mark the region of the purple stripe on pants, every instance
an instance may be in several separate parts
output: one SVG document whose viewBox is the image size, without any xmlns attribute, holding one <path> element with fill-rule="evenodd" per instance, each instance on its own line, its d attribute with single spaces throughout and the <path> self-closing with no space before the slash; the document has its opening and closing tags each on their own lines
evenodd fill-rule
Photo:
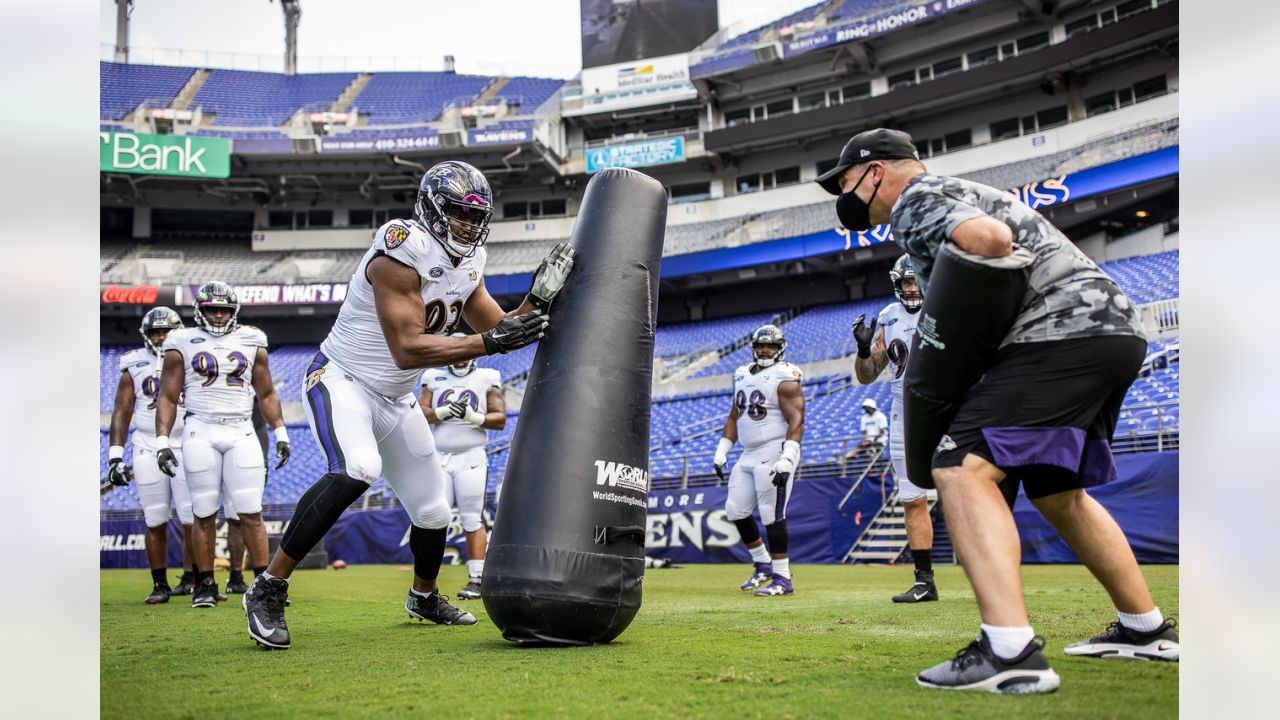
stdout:
<svg viewBox="0 0 1280 720">
<path fill-rule="evenodd" d="M 315 430 L 328 462 L 328 472 L 340 472 L 342 463 L 336 450 L 336 439 L 332 437 L 332 423 L 326 411 L 326 403 L 319 377 L 307 392 L 307 396 L 315 421 Z M 304 381 L 309 383 L 312 373 L 322 369 L 327 365 L 328 359 L 322 352 L 318 352 L 307 370 Z"/>
<path fill-rule="evenodd" d="M 1085 433 L 1082 429 L 1071 427 L 1014 427 L 983 428 L 982 433 L 992 453 L 994 464 L 1002 468 L 1011 468 L 1032 465 L 1052 465 L 1075 473 L 1081 468 L 1081 458 L 1085 443 Z"/>
</svg>

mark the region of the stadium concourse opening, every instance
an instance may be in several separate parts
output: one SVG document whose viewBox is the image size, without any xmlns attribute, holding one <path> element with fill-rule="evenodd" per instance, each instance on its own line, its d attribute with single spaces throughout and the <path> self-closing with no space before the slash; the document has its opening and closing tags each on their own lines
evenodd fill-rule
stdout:
<svg viewBox="0 0 1280 720">
<path fill-rule="evenodd" d="M 957 559 L 943 506 L 925 496 L 932 548 L 911 550 L 921 516 L 908 513 L 890 444 L 871 442 L 875 411 L 893 417 L 895 368 L 886 337 L 882 372 L 858 382 L 856 323 L 905 314 L 893 227 L 852 231 L 839 224 L 834 199 L 813 181 L 834 167 L 851 135 L 881 125 L 908 133 L 928 172 L 1000 188 L 1042 214 L 1128 295 L 1147 338 L 1146 356 L 1120 407 L 1111 444 L 1119 477 L 1089 492 L 1122 528 L 1166 617 L 1178 614 L 1178 467 L 1181 417 L 1178 1 L 853 0 L 785 3 L 760 20 L 724 17 L 726 3 L 667 0 L 583 0 L 583 71 L 567 79 L 520 68 L 460 73 L 450 65 L 320 67 L 300 56 L 296 74 L 218 65 L 215 56 L 106 56 L 100 64 L 100 551 L 105 715 L 171 714 L 174 697 L 187 712 L 342 714 L 350 698 L 323 690 L 347 682 L 352 664 L 378 668 L 377 692 L 360 694 L 361 711 L 382 716 L 420 709 L 499 717 L 722 715 L 743 700 L 795 716 L 828 716 L 839 706 L 871 714 L 955 714 L 920 702 L 915 673 L 974 636 L 974 598 Z M 274 550 L 308 489 L 322 476 L 352 496 L 311 427 L 320 345 L 362 286 L 356 271 L 374 246 L 412 242 L 445 256 L 418 199 L 424 172 L 448 159 L 473 165 L 491 188 L 466 201 L 472 220 L 487 216 L 484 245 L 467 260 L 503 311 L 521 305 L 553 248 L 574 236 L 589 181 L 605 168 L 628 167 L 654 179 L 666 203 L 663 252 L 656 282 L 648 442 L 637 458 L 593 457 L 583 467 L 583 501 L 613 502 L 645 515 L 622 534 L 648 557 L 642 608 L 617 644 L 558 654 L 506 653 L 480 601 L 484 568 L 476 533 L 502 517 L 503 480 L 528 457 L 512 457 L 532 377 L 573 378 L 574 367 L 534 368 L 537 344 L 476 359 L 485 386 L 465 389 L 467 367 L 424 369 L 459 385 L 448 394 L 415 392 L 450 474 L 471 473 L 445 534 L 440 589 L 479 625 L 418 631 L 400 605 L 420 541 L 402 499 L 380 474 L 335 522 L 288 589 L 294 648 L 266 665 L 306 661 L 290 682 L 245 663 L 245 620 L 237 606 L 187 613 L 185 597 L 143 606 L 156 575 L 176 582 L 186 566 L 180 498 L 167 525 L 147 528 L 158 507 L 137 484 L 111 485 L 112 465 L 156 462 L 145 419 L 119 448 L 109 433 L 123 377 L 145 346 L 139 324 L 152 306 L 171 306 L 192 329 L 196 291 L 211 280 L 228 282 L 239 299 L 237 322 L 260 329 L 291 452 L 287 465 L 269 464 L 262 493 L 262 525 Z M 1038 717 L 1162 717 L 1176 712 L 1177 665 L 1107 664 L 1063 654 L 1064 648 L 1118 619 L 1106 594 L 1024 494 L 1012 506 L 1034 618 L 1045 618 L 1046 655 L 1071 684 L 1033 709 Z M 778 419 L 758 483 L 768 502 L 745 508 L 729 489 L 735 468 L 755 458 L 725 421 Z M 424 298 L 423 327 L 472 334 L 477 316 L 447 289 Z M 217 511 L 216 580 L 224 591 L 240 546 L 232 507 Z M 192 370 L 219 390 L 240 388 L 236 359 L 208 354 Z M 202 162 L 173 165 L 134 163 L 114 148 L 189 148 Z M 916 571 L 936 594 L 915 608 L 894 604 Z M 778 398 L 804 399 L 798 455 L 780 456 L 797 425 Z M 418 273 L 425 287 L 463 265 L 445 258 Z M 772 367 L 771 384 L 736 392 L 752 366 Z M 461 681 L 431 680 L 431 708 L 421 692 L 423 667 L 436 679 L 461 662 Z M 444 450 L 447 422 L 475 442 L 464 450 Z M 301 48 L 322 10 L 310 9 L 296 28 Z M 195 666 L 185 660 L 191 633 L 208 639 Z M 149 557 L 147 539 L 167 533 L 167 558 Z M 751 341 L 763 325 L 775 326 L 784 343 Z M 134 399 L 158 391 L 143 378 Z M 264 681 L 277 704 L 259 703 Z"/>
</svg>

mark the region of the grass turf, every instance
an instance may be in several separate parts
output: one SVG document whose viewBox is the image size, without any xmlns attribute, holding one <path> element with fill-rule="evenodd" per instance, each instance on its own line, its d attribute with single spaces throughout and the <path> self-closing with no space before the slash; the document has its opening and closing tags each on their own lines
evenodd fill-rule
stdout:
<svg viewBox="0 0 1280 720">
<path fill-rule="evenodd" d="M 150 586 L 147 571 L 101 571 L 101 716 L 105 718 L 218 717 L 407 717 L 411 712 L 458 718 L 849 717 L 933 718 L 965 715 L 1044 718 L 1177 717 L 1177 664 L 1070 658 L 1060 652 L 1064 645 L 1098 632 L 1115 617 L 1105 594 L 1079 565 L 1027 566 L 1023 574 L 1033 626 L 1048 639 L 1047 653 L 1063 684 L 1053 695 L 1016 697 L 924 690 L 914 683 L 915 672 L 949 657 L 976 635 L 978 619 L 972 592 L 958 567 L 937 568 L 941 602 L 894 606 L 888 598 L 910 584 L 910 567 L 797 566 L 795 596 L 758 599 L 736 589 L 751 571 L 748 565 L 699 565 L 646 573 L 644 605 L 629 629 L 610 646 L 524 649 L 503 640 L 478 601 L 457 602 L 481 619 L 475 627 L 443 627 L 409 621 L 402 607 L 410 576 L 409 568 L 388 566 L 297 572 L 288 617 L 294 646 L 289 651 L 263 651 L 248 638 L 238 596 L 214 610 L 191 610 L 187 596 L 156 607 L 141 603 Z M 1144 567 L 1158 604 L 1171 616 L 1178 612 L 1177 566 Z M 465 567 L 445 567 L 440 580 L 447 595 L 465 583 Z"/>
</svg>

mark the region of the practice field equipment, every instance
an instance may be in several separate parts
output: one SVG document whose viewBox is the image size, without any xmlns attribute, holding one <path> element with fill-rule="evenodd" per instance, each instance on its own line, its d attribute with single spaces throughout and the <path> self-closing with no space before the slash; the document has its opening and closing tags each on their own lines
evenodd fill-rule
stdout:
<svg viewBox="0 0 1280 720">
<path fill-rule="evenodd" d="M 537 348 L 512 445 L 482 579 L 482 600 L 489 616 L 507 640 L 533 644 L 580 645 L 610 642 L 625 630 L 641 606 L 648 476 L 652 366 L 660 268 L 667 200 L 661 183 L 629 169 L 607 169 L 596 174 L 588 185 L 570 241 L 577 258 L 567 284 L 552 304 L 550 331 Z"/>
<path fill-rule="evenodd" d="M 964 396 L 989 367 L 1023 305 L 1034 254 L 1017 245 L 1012 255 L 996 258 L 974 255 L 948 241 L 943 243 L 934 264 L 917 329 L 908 360 L 904 382 L 904 435 L 908 477 L 922 488 L 933 489 L 932 459 Z"/>
</svg>

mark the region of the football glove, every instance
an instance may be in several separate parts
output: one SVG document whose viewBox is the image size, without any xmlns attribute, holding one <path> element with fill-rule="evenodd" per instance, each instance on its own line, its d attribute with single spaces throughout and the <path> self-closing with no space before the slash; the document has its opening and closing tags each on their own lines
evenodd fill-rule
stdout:
<svg viewBox="0 0 1280 720">
<path fill-rule="evenodd" d="M 117 458 L 109 461 L 108 475 L 108 479 L 113 486 L 127 486 L 133 479 L 133 472 L 130 466 L 125 465 L 122 458 Z"/>
<path fill-rule="evenodd" d="M 800 444 L 795 441 L 788 440 L 783 443 L 783 449 L 780 457 L 773 467 L 771 479 L 773 484 L 777 487 L 782 487 L 789 481 L 798 463 L 800 455 Z"/>
<path fill-rule="evenodd" d="M 454 413 L 454 407 L 456 403 L 449 403 L 451 404 L 443 405 L 433 409 L 433 413 L 438 421 L 443 422 L 459 416 Z"/>
<path fill-rule="evenodd" d="M 166 447 L 157 451 L 156 456 L 157 463 L 161 472 L 170 477 L 174 477 L 178 464 L 175 454 L 171 448 Z"/>
<path fill-rule="evenodd" d="M 276 443 L 276 456 L 279 461 L 274 469 L 278 470 L 288 463 L 291 456 L 290 445 L 289 441 L 282 441 L 278 440 Z"/>
<path fill-rule="evenodd" d="M 492 329 L 481 334 L 486 354 L 504 354 L 528 345 L 542 338 L 549 325 L 548 316 L 542 311 L 536 310 L 519 316 L 505 318 Z"/>
<path fill-rule="evenodd" d="M 854 322 L 851 328 L 857 347 L 857 357 L 864 359 L 870 358 L 871 354 L 871 344 L 876 331 L 878 319 L 873 317 L 869 326 L 864 323 L 865 318 L 865 314 L 858 317 Z"/>
<path fill-rule="evenodd" d="M 545 311 L 564 286 L 573 267 L 576 255 L 573 249 L 566 243 L 558 243 L 543 260 L 535 274 L 529 294 L 532 303 L 538 308 Z"/>
</svg>

